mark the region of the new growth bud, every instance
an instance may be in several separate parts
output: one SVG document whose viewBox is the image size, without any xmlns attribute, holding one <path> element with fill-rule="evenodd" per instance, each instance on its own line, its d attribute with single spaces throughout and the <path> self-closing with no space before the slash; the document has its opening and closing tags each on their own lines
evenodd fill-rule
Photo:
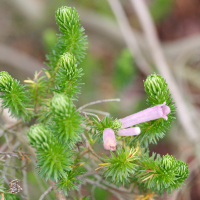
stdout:
<svg viewBox="0 0 200 200">
<path fill-rule="evenodd" d="M 108 150 L 114 151 L 116 148 L 116 142 L 115 135 L 114 131 L 110 128 L 106 128 L 105 130 L 104 128 L 103 135 L 103 141 L 104 147 L 107 151 Z"/>
<path fill-rule="evenodd" d="M 69 117 L 71 113 L 72 113 L 74 109 L 74 104 L 73 106 L 72 100 L 65 95 L 61 94 L 56 94 L 53 98 L 51 102 L 51 109 L 54 115 L 56 115 L 65 117 Z"/>
<path fill-rule="evenodd" d="M 66 53 L 62 55 L 60 59 L 60 67 L 65 71 L 62 71 L 67 73 L 64 75 L 68 76 L 69 81 L 72 77 L 73 77 L 77 70 L 77 66 L 75 57 L 71 54 L 70 53 Z"/>
<path fill-rule="evenodd" d="M 10 92 L 11 87 L 13 80 L 13 79 L 9 74 L 8 72 L 3 71 L 1 72 L 0 73 L 0 91 L 3 92 Z"/>
<path fill-rule="evenodd" d="M 163 104 L 152 107 L 139 112 L 121 119 L 118 120 L 122 122 L 122 127 L 120 128 L 126 128 L 132 126 L 133 126 L 140 123 L 149 121 L 154 120 L 160 118 L 164 118 L 166 120 L 168 119 L 167 114 L 171 113 L 170 112 L 170 108 L 166 105 L 166 102 L 163 103 Z"/>
<path fill-rule="evenodd" d="M 30 143 L 33 147 L 37 149 L 40 148 L 45 148 L 46 150 L 46 146 L 44 145 L 48 145 L 48 138 L 50 134 L 48 128 L 41 124 L 37 124 L 33 126 L 32 125 L 27 135 L 28 138 Z"/>
<path fill-rule="evenodd" d="M 116 119 L 115 119 L 112 125 L 111 129 L 115 130 L 113 131 L 118 131 L 121 127 L 122 126 L 122 122 Z"/>
</svg>

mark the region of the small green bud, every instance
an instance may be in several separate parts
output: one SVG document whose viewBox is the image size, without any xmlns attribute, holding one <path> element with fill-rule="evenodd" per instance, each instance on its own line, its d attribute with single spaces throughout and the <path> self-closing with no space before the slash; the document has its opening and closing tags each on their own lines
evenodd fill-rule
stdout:
<svg viewBox="0 0 200 200">
<path fill-rule="evenodd" d="M 118 131 L 121 127 L 122 126 L 122 122 L 116 119 L 113 121 L 113 123 L 111 129 L 115 130 L 113 131 Z"/>
<path fill-rule="evenodd" d="M 149 88 L 148 89 L 149 91 L 155 94 L 162 92 L 161 91 L 161 86 L 164 85 L 162 84 L 166 82 L 161 76 L 156 74 L 156 73 L 149 75 L 145 81 L 144 82 L 145 89 Z"/>
<path fill-rule="evenodd" d="M 0 91 L 3 92 L 8 92 L 10 91 L 13 80 L 13 79 L 9 74 L 8 72 L 3 71 L 1 72 L 0 73 Z"/>
<path fill-rule="evenodd" d="M 61 33 L 62 32 L 67 30 L 71 30 L 76 29 L 80 26 L 80 24 L 79 16 L 76 10 L 66 6 L 63 6 L 56 11 L 56 15 L 55 17 L 58 25 L 59 25 Z"/>
<path fill-rule="evenodd" d="M 177 163 L 177 166 L 175 170 L 175 171 L 176 176 L 180 176 L 178 177 L 180 178 L 184 181 L 189 175 L 189 171 L 188 164 L 184 163 L 183 161 L 177 160 L 176 165 Z"/>
<path fill-rule="evenodd" d="M 177 160 L 173 157 L 175 156 L 171 156 L 167 154 L 168 155 L 163 156 L 161 163 L 161 165 L 160 165 L 164 170 L 168 170 L 173 169 L 177 166 L 175 165 L 176 161 Z"/>
<path fill-rule="evenodd" d="M 168 91 L 166 80 L 159 75 L 155 73 L 154 73 L 150 75 L 149 75 L 145 81 L 144 82 L 145 92 L 147 93 L 148 97 L 147 101 L 149 105 L 154 106 L 160 104 L 162 104 L 164 101 L 168 105 L 170 95 L 169 94 L 169 89 Z"/>
<path fill-rule="evenodd" d="M 150 75 L 149 75 L 145 81 L 145 82 L 148 81 L 146 82 L 151 81 L 156 81 L 154 82 L 162 80 L 162 77 L 159 75 L 155 73 L 154 73 Z"/>
<path fill-rule="evenodd" d="M 60 67 L 66 72 L 66 76 L 68 76 L 69 81 L 75 74 L 77 70 L 77 66 L 75 57 L 71 54 L 70 53 L 66 53 L 62 55 L 60 59 Z"/>
<path fill-rule="evenodd" d="M 50 138 L 50 133 L 48 129 L 42 124 L 36 124 L 38 125 L 31 126 L 30 130 L 29 131 L 27 136 L 31 145 L 35 148 L 37 149 L 40 148 L 47 149 L 48 147 L 49 146 L 44 144 L 48 144 L 48 142 Z"/>
<path fill-rule="evenodd" d="M 53 98 L 51 102 L 51 108 L 53 115 L 55 115 L 63 117 L 70 117 L 70 116 L 73 112 L 75 109 L 74 104 L 73 106 L 72 100 L 65 95 L 63 94 L 56 94 Z"/>
</svg>

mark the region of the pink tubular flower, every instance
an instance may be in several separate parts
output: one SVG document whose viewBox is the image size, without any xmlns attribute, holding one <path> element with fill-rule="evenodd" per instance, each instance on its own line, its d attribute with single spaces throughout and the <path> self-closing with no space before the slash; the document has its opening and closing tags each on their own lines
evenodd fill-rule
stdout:
<svg viewBox="0 0 200 200">
<path fill-rule="evenodd" d="M 116 142 L 115 135 L 114 131 L 110 128 L 106 128 L 105 130 L 104 128 L 103 135 L 103 141 L 104 147 L 107 151 L 108 150 L 114 151 L 116 148 Z"/>
<path fill-rule="evenodd" d="M 132 127 L 134 128 L 121 129 L 116 133 L 120 136 L 129 136 L 136 135 L 140 134 L 141 131 L 139 127 Z"/>
<path fill-rule="evenodd" d="M 118 120 L 121 122 L 122 122 L 121 130 L 118 131 L 118 134 L 121 135 L 121 134 L 125 136 L 127 134 L 128 137 L 133 128 L 128 128 L 130 129 L 123 129 L 140 123 L 149 121 L 154 120 L 159 118 L 163 118 L 166 120 L 168 119 L 167 114 L 171 113 L 170 112 L 170 108 L 166 105 L 166 102 L 163 103 L 163 104 L 152 107 L 139 112 L 121 119 Z M 139 127 L 134 127 L 134 128 L 138 128 Z M 137 132 L 135 129 L 133 130 Z"/>
</svg>

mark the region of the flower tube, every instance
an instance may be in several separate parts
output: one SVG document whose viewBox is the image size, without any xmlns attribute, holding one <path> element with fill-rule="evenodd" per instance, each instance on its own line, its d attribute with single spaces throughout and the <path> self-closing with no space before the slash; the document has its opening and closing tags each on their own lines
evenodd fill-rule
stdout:
<svg viewBox="0 0 200 200">
<path fill-rule="evenodd" d="M 160 118 L 164 118 L 166 120 L 168 119 L 167 114 L 171 113 L 170 112 L 170 110 L 169 106 L 166 105 L 166 102 L 163 103 L 163 104 L 152 107 L 139 112 L 121 119 L 118 120 L 122 122 L 122 124 L 121 129 L 129 127 L 140 123 L 149 121 L 154 120 Z"/>
<path fill-rule="evenodd" d="M 134 128 L 121 129 L 116 133 L 120 136 L 131 136 L 140 134 L 141 131 L 139 127 L 132 127 Z"/>
<path fill-rule="evenodd" d="M 103 135 L 103 141 L 104 147 L 107 151 L 108 150 L 114 151 L 116 148 L 116 142 L 115 135 L 114 131 L 110 128 L 106 128 L 105 130 L 104 128 Z"/>
</svg>

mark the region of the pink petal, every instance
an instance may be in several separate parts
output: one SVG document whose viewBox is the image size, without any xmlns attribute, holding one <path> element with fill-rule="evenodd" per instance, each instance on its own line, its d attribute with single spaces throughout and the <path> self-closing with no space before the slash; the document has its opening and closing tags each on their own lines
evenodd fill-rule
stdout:
<svg viewBox="0 0 200 200">
<path fill-rule="evenodd" d="M 140 134 L 141 131 L 139 127 L 132 127 L 134 128 L 129 128 L 120 130 L 116 133 L 120 136 L 129 136 L 136 135 Z"/>
<path fill-rule="evenodd" d="M 104 128 L 103 135 L 103 141 L 104 147 L 107 151 L 108 150 L 114 151 L 116 148 L 116 142 L 115 135 L 114 131 L 110 128 L 106 128 L 105 130 Z"/>
<path fill-rule="evenodd" d="M 170 113 L 170 108 L 166 105 L 166 102 L 163 103 L 163 104 L 152 107 L 139 112 L 132 115 L 126 117 L 118 120 L 122 122 L 122 127 L 120 128 L 126 128 L 140 123 L 149 121 L 154 120 L 160 118 L 164 118 L 166 120 L 169 118 L 166 115 Z"/>
</svg>

